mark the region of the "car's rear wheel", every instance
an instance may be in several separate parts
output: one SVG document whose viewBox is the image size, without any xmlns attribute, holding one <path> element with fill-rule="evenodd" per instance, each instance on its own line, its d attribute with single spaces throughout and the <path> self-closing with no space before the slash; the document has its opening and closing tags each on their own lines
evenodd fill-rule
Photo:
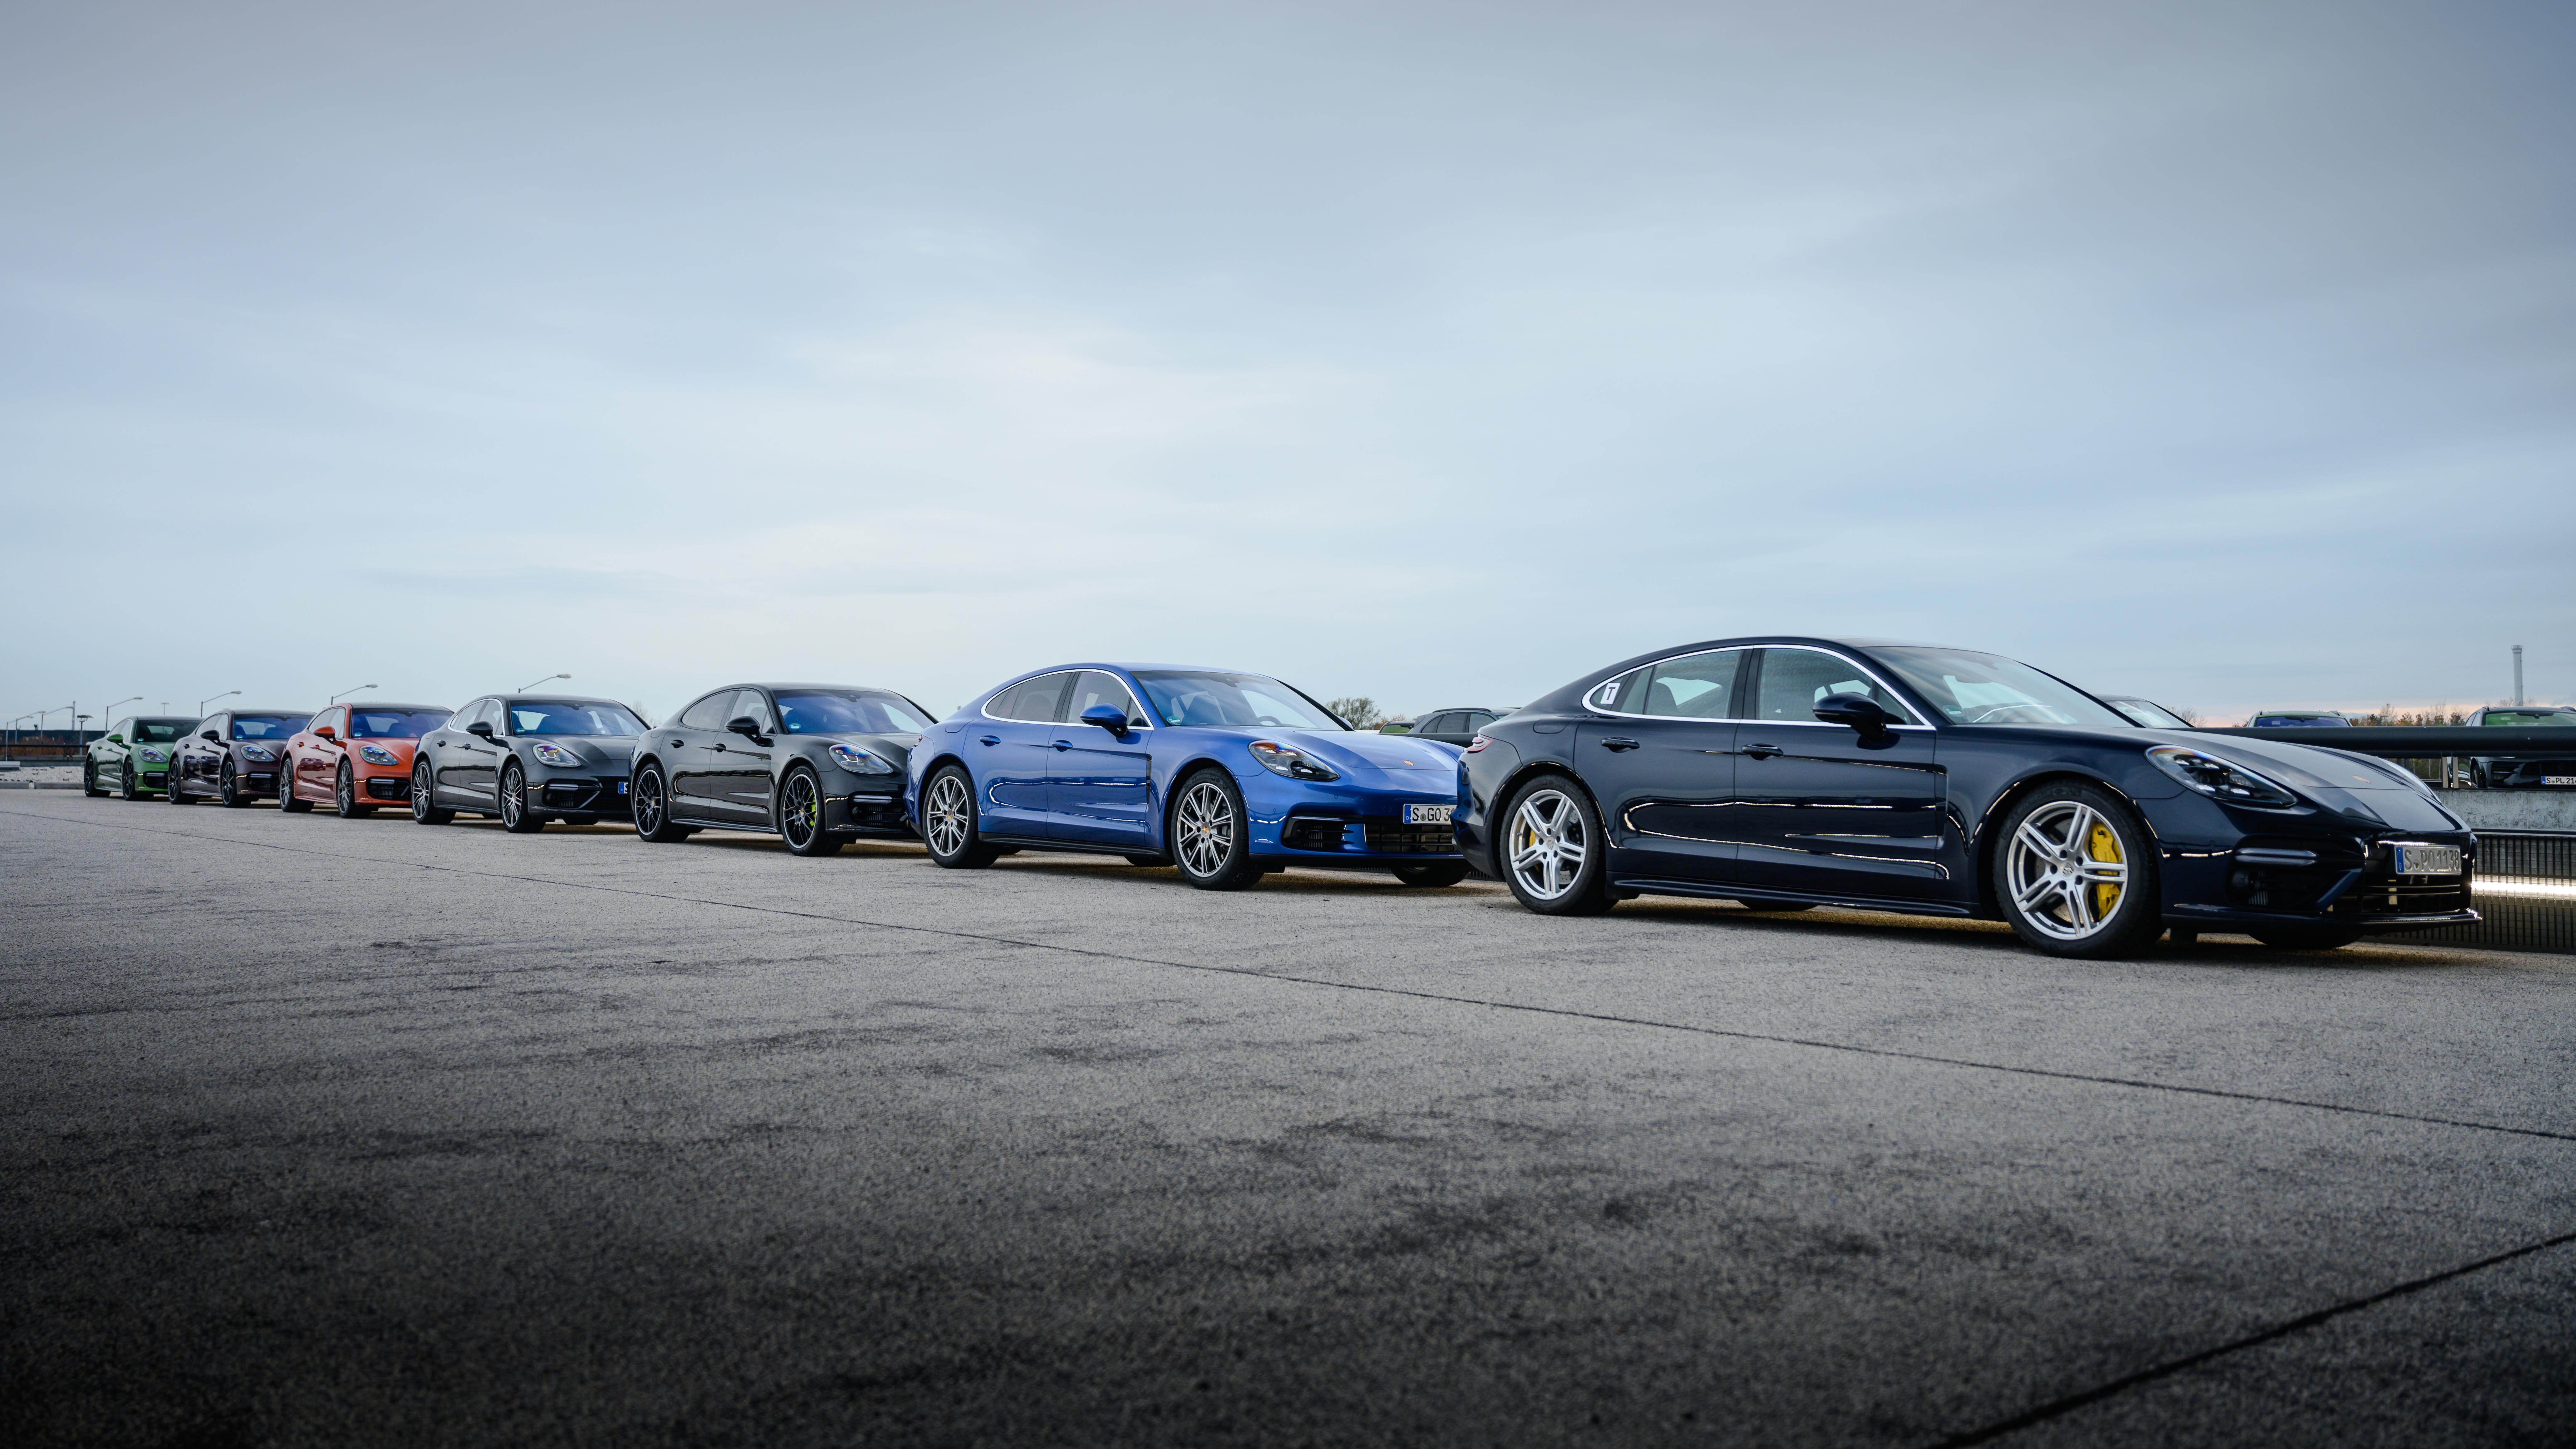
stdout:
<svg viewBox="0 0 2576 1449">
<path fill-rule="evenodd" d="M 548 821 L 546 816 L 531 809 L 528 800 L 528 788 L 523 768 L 515 759 L 503 766 L 499 779 L 499 814 L 504 830 L 513 833 L 532 833 L 542 830 Z"/>
<path fill-rule="evenodd" d="M 2004 821 L 2002 846 L 1996 853 L 1996 889 L 2005 917 L 2026 944 L 2052 955 L 2096 960 L 2133 954 L 2162 934 L 2161 895 L 2153 847 L 2141 821 L 2106 792 L 2088 784 L 2068 782 L 2041 787 L 2019 801 Z"/>
<path fill-rule="evenodd" d="M 975 792 L 970 775 L 961 765 L 943 765 L 924 783 L 921 799 L 922 837 L 933 863 L 949 869 L 979 869 L 989 866 L 1002 852 L 982 841 Z"/>
<path fill-rule="evenodd" d="M 1516 790 L 1501 816 L 1506 823 L 1500 850 L 1506 884 L 1525 907 L 1537 913 L 1564 916 L 1596 915 L 1607 911 L 1616 903 L 1607 886 L 1605 838 L 1597 812 L 1582 790 L 1565 776 L 1543 775 Z"/>
<path fill-rule="evenodd" d="M 103 797 L 109 792 L 98 784 L 96 762 L 85 758 L 83 765 L 82 784 L 85 797 Z"/>
<path fill-rule="evenodd" d="M 1239 890 L 1256 883 L 1264 872 L 1251 853 L 1248 815 L 1235 782 L 1221 768 L 1203 768 L 1184 780 L 1175 796 L 1166 837 L 1181 878 L 1195 887 L 1207 890 Z"/>
<path fill-rule="evenodd" d="M 138 778 L 131 759 L 123 763 L 120 774 L 120 784 L 119 793 L 125 801 L 136 801 L 142 798 Z"/>
<path fill-rule="evenodd" d="M 1403 884 L 1410 887 L 1436 888 L 1454 885 L 1465 879 L 1469 871 L 1463 861 L 1400 866 L 1393 867 L 1393 874 Z"/>
<path fill-rule="evenodd" d="M 780 786 L 777 828 L 792 854 L 808 857 L 826 857 L 841 850 L 844 840 L 824 830 L 822 792 L 813 769 L 791 765 Z"/>
<path fill-rule="evenodd" d="M 2248 934 L 2264 945 L 2283 950 L 2328 950 L 2339 949 L 2360 939 L 2362 932 L 2355 928 L 2324 925 L 2298 925 L 2249 930 Z"/>
<path fill-rule="evenodd" d="M 424 825 L 446 825 L 455 817 L 452 810 L 438 808 L 434 802 L 433 785 L 433 771 L 424 751 L 422 757 L 417 758 L 411 778 L 410 806 L 413 822 Z"/>
<path fill-rule="evenodd" d="M 334 797 L 336 813 L 343 818 L 356 818 L 374 814 L 373 809 L 361 804 L 355 786 L 353 771 L 349 763 L 343 759 L 339 766 L 335 782 Z"/>
<path fill-rule="evenodd" d="M 236 764 L 228 751 L 219 769 L 218 797 L 223 805 L 229 808 L 242 808 L 252 803 L 251 797 L 240 789 Z"/>
<path fill-rule="evenodd" d="M 635 830 L 640 839 L 655 843 L 671 843 L 684 839 L 688 832 L 671 824 L 666 776 L 658 763 L 649 761 L 633 775 L 631 813 Z"/>
</svg>

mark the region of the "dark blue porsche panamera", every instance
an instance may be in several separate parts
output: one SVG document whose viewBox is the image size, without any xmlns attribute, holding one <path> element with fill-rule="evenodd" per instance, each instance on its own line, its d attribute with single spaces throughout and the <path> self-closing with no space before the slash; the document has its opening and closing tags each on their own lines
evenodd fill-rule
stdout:
<svg viewBox="0 0 2576 1449">
<path fill-rule="evenodd" d="M 1356 731 L 1308 696 L 1268 676 L 1224 670 L 1142 665 L 1065 665 L 1013 679 L 969 703 L 923 736 L 909 758 L 905 809 L 937 865 L 980 868 L 1010 850 L 1043 849 L 1123 855 L 1137 864 L 1171 864 L 1192 886 L 1234 890 L 1291 865 L 1391 871 L 1407 885 L 1446 886 L 1466 876 L 1450 827 L 1459 750 L 1452 745 Z"/>
<path fill-rule="evenodd" d="M 2467 922 L 2476 838 L 2410 772 L 2372 757 L 2309 745 L 2141 727 L 2105 702 L 2031 666 L 1980 651 L 1890 642 L 1776 637 L 1708 641 L 1636 657 L 1586 675 L 1486 728 L 1461 759 L 1456 833 L 1468 861 L 1503 880 L 1528 909 L 1550 915 L 1592 914 L 1644 893 L 1729 898 L 1759 910 L 1797 910 L 1820 904 L 2007 920 L 2026 943 L 2055 955 L 2102 957 L 2134 951 L 2169 929 L 2183 942 L 2205 930 L 2243 932 L 2276 947 L 2335 948 L 2366 934 Z"/>
</svg>

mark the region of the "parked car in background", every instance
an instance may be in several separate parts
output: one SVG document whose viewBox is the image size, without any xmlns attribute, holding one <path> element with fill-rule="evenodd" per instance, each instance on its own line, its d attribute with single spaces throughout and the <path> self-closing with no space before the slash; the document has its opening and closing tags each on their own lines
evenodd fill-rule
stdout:
<svg viewBox="0 0 2576 1449">
<path fill-rule="evenodd" d="M 310 711 L 271 709 L 223 710 L 200 721 L 194 730 L 184 735 L 173 752 L 167 800 L 183 805 L 210 795 L 229 807 L 239 808 L 276 794 L 287 741 L 304 727 L 312 716 Z"/>
<path fill-rule="evenodd" d="M 2366 934 L 2468 922 L 2475 835 L 2408 771 L 2345 751 L 2198 731 L 2144 730 L 2100 700 L 2039 669 L 1983 651 L 1870 641 L 1758 636 L 1679 646 L 1597 669 L 1490 726 L 1465 755 L 1457 838 L 1476 868 L 1502 878 L 1525 907 L 1542 915 L 1592 915 L 1643 893 L 1727 898 L 1763 911 L 1825 904 L 2005 920 L 2030 947 L 2055 955 L 2104 958 L 2138 950 L 2170 928 L 2181 941 L 2204 931 L 2246 932 L 2275 947 L 2333 948 Z"/>
<path fill-rule="evenodd" d="M 1485 707 L 1450 707 L 1424 715 L 1411 732 L 1411 737 L 1437 740 L 1464 748 L 1482 727 L 1509 712 Z"/>
<path fill-rule="evenodd" d="M 2349 727 L 2352 722 L 2338 711 L 2267 710 L 2258 712 L 2247 721 L 2248 728 L 2321 727 Z"/>
<path fill-rule="evenodd" d="M 537 831 L 556 818 L 572 824 L 592 824 L 607 816 L 625 818 L 629 811 L 629 767 L 646 726 L 627 706 L 612 700 L 563 696 L 493 695 L 471 701 L 422 738 L 414 752 L 410 797 L 414 821 L 443 826 L 461 810 L 496 818 L 514 834 Z"/>
<path fill-rule="evenodd" d="M 2470 712 L 2464 723 L 2476 727 L 2565 728 L 2570 732 L 2566 748 L 2542 754 L 2525 751 L 2507 755 L 2483 755 L 2470 758 L 2467 766 L 2470 783 L 2480 788 L 2576 787 L 2576 706 L 2486 706 Z"/>
<path fill-rule="evenodd" d="M 2193 725 L 2178 714 L 2142 697 L 2119 695 L 2100 695 L 2099 698 L 2141 727 L 2163 729 L 2193 729 Z"/>
<path fill-rule="evenodd" d="M 1104 852 L 1140 865 L 1174 865 L 1185 882 L 1206 890 L 1238 889 L 1292 866 L 1390 871 L 1407 885 L 1447 886 L 1466 876 L 1450 829 L 1459 750 L 1439 742 L 1353 730 L 1334 712 L 1279 679 L 1229 670 L 1140 665 L 1066 665 L 1004 682 L 932 729 L 912 752 L 906 794 L 910 816 L 937 865 L 979 869 L 1010 849 Z"/>
<path fill-rule="evenodd" d="M 197 728 L 198 720 L 192 717 L 135 716 L 116 721 L 107 735 L 87 745 L 83 769 L 83 786 L 88 795 L 118 794 L 128 801 L 165 791 L 171 758 L 183 738 Z"/>
<path fill-rule="evenodd" d="M 420 738 L 446 722 L 453 712 L 437 705 L 374 704 L 329 706 L 286 742 L 280 806 L 286 812 L 309 812 L 316 803 L 328 802 L 343 819 L 371 815 L 378 807 L 407 805 L 415 751 Z"/>
<path fill-rule="evenodd" d="M 909 837 L 902 791 L 911 750 L 931 724 L 929 712 L 903 694 L 881 688 L 815 684 L 742 684 L 710 691 L 647 733 L 635 756 L 633 819 L 638 836 L 652 842 L 676 841 L 705 828 L 778 833 L 797 856 L 829 856 L 862 836 Z"/>
</svg>

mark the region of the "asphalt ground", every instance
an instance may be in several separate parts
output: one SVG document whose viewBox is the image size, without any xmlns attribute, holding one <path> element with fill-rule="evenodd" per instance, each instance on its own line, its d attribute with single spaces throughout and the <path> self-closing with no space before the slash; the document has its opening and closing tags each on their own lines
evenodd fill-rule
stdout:
<svg viewBox="0 0 2576 1449">
<path fill-rule="evenodd" d="M 1633 902 L 1598 920 L 1536 919 L 1491 884 L 1411 891 L 1387 878 L 1296 872 L 1223 896 L 1124 863 L 1022 854 L 984 872 L 947 872 L 892 844 L 804 862 L 759 836 L 652 846 L 605 827 L 538 834 L 34 794 L 0 799 L 0 1045 L 6 1061 L 0 1440 L 38 1445 L 1109 1443 L 2566 1444 L 2576 1401 L 2576 958 L 2383 946 L 2297 956 L 2231 937 L 2119 964 L 2066 964 L 2023 951 L 2001 928 L 1829 912 L 1764 918 L 1721 904 Z"/>
</svg>

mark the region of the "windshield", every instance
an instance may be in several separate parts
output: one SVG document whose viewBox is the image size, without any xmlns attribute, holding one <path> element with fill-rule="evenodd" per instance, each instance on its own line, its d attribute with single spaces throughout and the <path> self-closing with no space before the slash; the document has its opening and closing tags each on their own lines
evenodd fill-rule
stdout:
<svg viewBox="0 0 2576 1449">
<path fill-rule="evenodd" d="M 193 725 L 194 721 L 137 721 L 133 725 L 133 743 L 167 743 L 176 741 Z"/>
<path fill-rule="evenodd" d="M 926 732 L 932 723 L 918 706 L 898 695 L 880 691 L 821 693 L 781 693 L 776 696 L 781 730 L 788 734 L 897 734 Z"/>
<path fill-rule="evenodd" d="M 231 740 L 256 740 L 285 739 L 301 731 L 310 717 L 258 715 L 237 715 L 232 719 Z"/>
<path fill-rule="evenodd" d="M 1195 671 L 1156 671 L 1136 675 L 1157 715 L 1169 725 L 1265 727 L 1339 732 L 1348 728 L 1320 705 L 1280 681 L 1263 676 Z"/>
<path fill-rule="evenodd" d="M 512 735 L 599 736 L 621 737 L 641 735 L 645 730 L 640 721 L 622 706 L 612 703 L 581 703 L 538 701 L 516 701 L 506 707 Z"/>
<path fill-rule="evenodd" d="M 2485 713 L 2482 723 L 2486 726 L 2527 727 L 2576 727 L 2576 711 L 2564 710 L 2490 710 Z"/>
<path fill-rule="evenodd" d="M 2121 713 L 2142 727 L 2153 728 L 2193 728 L 2188 722 L 2153 702 L 2132 697 L 2111 697 L 2105 700 Z"/>
<path fill-rule="evenodd" d="M 375 738 L 419 738 L 445 724 L 450 717 L 450 711 L 353 710 L 349 721 L 349 737 L 354 739 Z"/>
<path fill-rule="evenodd" d="M 1992 654 L 1916 646 L 1881 646 L 1870 651 L 1954 724 L 2055 725 L 2134 727 L 2131 720 L 2069 685 L 2025 664 Z"/>
</svg>

